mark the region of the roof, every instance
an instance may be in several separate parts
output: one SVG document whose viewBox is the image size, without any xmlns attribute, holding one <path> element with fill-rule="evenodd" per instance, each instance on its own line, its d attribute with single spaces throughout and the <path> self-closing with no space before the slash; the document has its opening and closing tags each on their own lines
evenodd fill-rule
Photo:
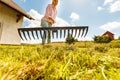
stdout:
<svg viewBox="0 0 120 80">
<path fill-rule="evenodd" d="M 11 0 L 0 0 L 0 2 L 4 3 L 4 4 L 13 9 L 19 12 L 24 16 L 30 19 L 34 19 L 28 14 L 27 13 L 26 11 L 25 11 L 14 2 Z"/>
<path fill-rule="evenodd" d="M 109 34 L 107 33 L 114 35 L 114 34 L 109 31 L 107 31 L 102 35 Z"/>
</svg>

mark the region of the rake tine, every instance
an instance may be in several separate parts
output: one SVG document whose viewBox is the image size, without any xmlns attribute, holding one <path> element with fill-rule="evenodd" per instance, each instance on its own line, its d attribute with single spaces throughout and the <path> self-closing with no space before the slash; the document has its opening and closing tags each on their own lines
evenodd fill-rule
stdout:
<svg viewBox="0 0 120 80">
<path fill-rule="evenodd" d="M 73 37 L 73 28 L 71 34 Z"/>
<path fill-rule="evenodd" d="M 37 30 L 35 31 L 38 39 L 39 39 L 38 35 Z"/>
<path fill-rule="evenodd" d="M 21 34 L 21 30 L 18 30 L 18 32 L 22 40 L 24 41 L 24 40 Z"/>
<path fill-rule="evenodd" d="M 68 34 L 66 35 L 71 35 L 70 32 L 69 28 L 68 30 L 67 28 Z"/>
<path fill-rule="evenodd" d="M 81 28 L 79 29 L 78 38 L 80 36 Z"/>
<path fill-rule="evenodd" d="M 66 34 L 66 30 L 64 28 L 64 38 Z"/>
<path fill-rule="evenodd" d="M 33 37 L 35 40 L 35 37 L 33 31 L 31 31 Z"/>
<path fill-rule="evenodd" d="M 84 34 L 85 28 L 84 27 L 82 33 L 81 38 Z"/>
<path fill-rule="evenodd" d="M 60 39 L 62 36 L 62 30 L 60 30 Z"/>
<path fill-rule="evenodd" d="M 50 30 L 46 30 L 47 36 L 51 35 L 50 34 Z"/>
<path fill-rule="evenodd" d="M 31 40 L 31 38 L 28 30 L 27 33 L 27 34 L 30 40 Z"/>
<path fill-rule="evenodd" d="M 56 36 L 58 39 L 58 31 L 57 29 Z"/>
<path fill-rule="evenodd" d="M 46 31 L 44 29 L 44 32 L 43 37 L 44 35 L 46 40 Z"/>
<path fill-rule="evenodd" d="M 87 35 L 88 31 L 88 27 L 87 26 L 84 37 Z"/>
<path fill-rule="evenodd" d="M 70 29 L 68 29 L 68 36 L 70 33 Z"/>
<path fill-rule="evenodd" d="M 54 32 L 52 30 L 52 36 L 54 40 Z"/>
<path fill-rule="evenodd" d="M 42 30 L 38 31 L 40 32 L 41 40 L 43 38 L 42 34 Z"/>
<path fill-rule="evenodd" d="M 27 39 L 25 33 L 25 31 L 21 31 L 23 32 L 23 35 L 27 41 Z"/>
<path fill-rule="evenodd" d="M 77 29 L 75 29 L 75 33 L 74 38 L 75 38 L 77 33 Z"/>
</svg>

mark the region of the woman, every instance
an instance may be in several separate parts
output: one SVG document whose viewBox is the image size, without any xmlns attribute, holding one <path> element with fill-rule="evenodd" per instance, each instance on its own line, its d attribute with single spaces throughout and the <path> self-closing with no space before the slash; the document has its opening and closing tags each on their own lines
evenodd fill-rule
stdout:
<svg viewBox="0 0 120 80">
<path fill-rule="evenodd" d="M 57 14 L 56 6 L 58 5 L 58 0 L 52 0 L 52 4 L 48 4 L 47 8 L 46 9 L 45 15 L 41 20 L 41 26 L 44 27 L 51 27 L 53 23 L 54 24 L 55 23 L 55 19 Z M 47 36 L 47 43 L 50 43 L 51 41 L 51 33 L 49 30 L 48 34 L 46 30 Z M 46 40 L 45 38 L 45 34 L 42 39 L 42 44 L 44 44 Z"/>
</svg>

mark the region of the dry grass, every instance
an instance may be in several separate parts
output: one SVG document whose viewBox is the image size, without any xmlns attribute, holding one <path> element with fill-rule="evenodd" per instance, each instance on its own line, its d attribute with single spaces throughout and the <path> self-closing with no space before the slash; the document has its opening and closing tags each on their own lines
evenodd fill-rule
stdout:
<svg viewBox="0 0 120 80">
<path fill-rule="evenodd" d="M 68 45 L 65 43 L 55 43 L 43 45 L 39 44 L 40 45 L 23 45 L 19 46 L 5 45 L 0 45 L 0 80 L 108 80 L 110 79 L 115 80 L 119 80 L 120 78 L 120 52 L 119 43 L 120 41 L 112 41 L 111 43 L 105 44 L 97 44 L 93 42 L 77 42 L 73 45 Z"/>
</svg>

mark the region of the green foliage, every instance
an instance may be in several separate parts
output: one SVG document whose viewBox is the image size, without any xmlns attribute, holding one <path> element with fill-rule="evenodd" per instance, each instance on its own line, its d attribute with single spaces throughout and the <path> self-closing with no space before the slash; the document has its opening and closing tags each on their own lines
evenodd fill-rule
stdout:
<svg viewBox="0 0 120 80">
<path fill-rule="evenodd" d="M 108 36 L 94 36 L 93 40 L 94 38 L 94 42 L 99 43 L 108 43 L 112 41 L 112 39 Z"/>
<path fill-rule="evenodd" d="M 71 44 L 72 44 L 76 41 L 75 40 L 72 36 L 73 35 L 69 34 L 68 35 L 66 39 L 66 43 Z"/>
</svg>

